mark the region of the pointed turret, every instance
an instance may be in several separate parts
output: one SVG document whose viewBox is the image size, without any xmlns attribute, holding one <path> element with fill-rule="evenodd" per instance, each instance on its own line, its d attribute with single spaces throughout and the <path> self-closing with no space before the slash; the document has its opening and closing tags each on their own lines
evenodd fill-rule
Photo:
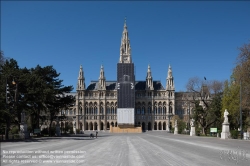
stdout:
<svg viewBox="0 0 250 166">
<path fill-rule="evenodd" d="M 131 52 L 130 41 L 128 36 L 128 32 L 126 23 L 126 19 L 125 17 L 124 27 L 122 35 L 120 50 L 120 56 L 119 63 L 132 63 Z"/>
<path fill-rule="evenodd" d="M 99 80 L 99 89 L 104 90 L 106 90 L 106 80 L 104 74 L 104 69 L 102 64 L 101 66 Z"/>
<path fill-rule="evenodd" d="M 172 75 L 172 70 L 170 64 L 168 70 L 168 75 L 166 81 L 167 79 L 166 84 L 166 89 L 169 90 L 174 90 L 175 89 L 174 84 L 174 79 Z"/>
<path fill-rule="evenodd" d="M 150 65 L 148 65 L 147 75 L 146 80 L 146 90 L 154 90 L 153 83 L 153 78 L 152 77 Z"/>
<path fill-rule="evenodd" d="M 79 75 L 78 77 L 77 90 L 85 90 L 85 81 L 83 69 L 81 64 L 80 66 Z"/>
</svg>

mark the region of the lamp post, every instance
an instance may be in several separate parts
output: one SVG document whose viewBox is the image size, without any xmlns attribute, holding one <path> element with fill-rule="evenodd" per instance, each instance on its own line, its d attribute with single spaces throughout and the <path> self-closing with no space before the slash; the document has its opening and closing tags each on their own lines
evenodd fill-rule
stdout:
<svg viewBox="0 0 250 166">
<path fill-rule="evenodd" d="M 189 129 L 190 132 L 190 103 L 189 101 L 188 113 L 189 117 L 189 122 L 188 120 L 189 127 L 188 125 Z"/>
<path fill-rule="evenodd" d="M 11 99 L 9 95 L 10 95 L 10 91 L 8 81 L 8 77 L 13 75 L 7 75 L 6 78 L 6 109 L 9 109 L 10 99 Z M 9 139 L 8 134 L 9 136 L 10 121 L 10 117 L 9 115 L 5 118 L 7 119 L 6 121 L 5 136 L 5 140 L 8 140 Z M 18 89 L 16 82 L 14 80 L 15 77 L 13 76 L 14 77 L 12 83 L 14 85 L 16 85 L 15 91 L 14 102 L 14 106 L 13 104 L 14 108 L 16 106 L 17 98 L 17 87 Z M 11 110 L 9 110 L 9 113 L 11 113 Z"/>
<path fill-rule="evenodd" d="M 242 93 L 241 95 L 242 91 L 242 83 L 240 78 L 240 134 L 241 140 L 243 138 L 243 134 L 242 123 L 242 113 L 241 102 L 242 98 L 241 100 L 242 96 Z"/>
</svg>

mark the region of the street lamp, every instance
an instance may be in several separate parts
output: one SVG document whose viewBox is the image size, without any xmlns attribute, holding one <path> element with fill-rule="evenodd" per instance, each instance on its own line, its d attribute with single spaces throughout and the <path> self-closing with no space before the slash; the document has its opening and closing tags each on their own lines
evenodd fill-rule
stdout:
<svg viewBox="0 0 250 166">
<path fill-rule="evenodd" d="M 188 124 L 189 130 L 190 132 L 190 103 L 189 101 L 189 106 L 188 110 L 189 120 L 188 122 L 189 126 Z"/>
<path fill-rule="evenodd" d="M 240 138 L 242 139 L 243 138 L 243 134 L 242 121 L 242 106 L 241 102 L 242 98 L 242 82 L 241 78 L 243 77 L 240 77 Z M 233 82 L 234 85 L 235 81 L 235 79 Z"/>
<path fill-rule="evenodd" d="M 241 140 L 243 138 L 243 134 L 242 123 L 242 110 L 241 106 L 242 94 L 241 95 L 242 91 L 242 83 L 240 78 L 240 134 Z"/>
<path fill-rule="evenodd" d="M 17 90 L 18 86 L 17 88 L 18 85 L 14 80 L 15 77 L 11 75 L 7 75 L 6 80 L 6 109 L 10 108 L 9 107 L 10 101 L 11 103 L 10 98 L 11 100 L 10 95 L 10 91 L 8 81 L 8 77 L 10 76 L 14 77 L 13 78 L 12 84 L 15 85 L 16 85 L 15 92 L 14 100 L 14 104 L 13 107 L 17 106 L 16 105 L 17 99 Z M 9 139 L 8 138 L 10 125 L 10 118 L 8 115 L 7 117 L 5 132 L 5 140 Z M 10 112 L 11 114 L 11 110 L 9 110 Z"/>
</svg>

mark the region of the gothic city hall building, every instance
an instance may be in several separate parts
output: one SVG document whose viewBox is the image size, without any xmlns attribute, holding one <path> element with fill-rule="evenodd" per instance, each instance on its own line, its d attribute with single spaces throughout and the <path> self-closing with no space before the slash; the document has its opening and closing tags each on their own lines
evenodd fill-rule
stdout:
<svg viewBox="0 0 250 166">
<path fill-rule="evenodd" d="M 75 128 L 83 131 L 90 130 L 110 130 L 111 126 L 115 127 L 119 126 L 118 117 L 118 112 L 119 108 L 133 108 L 134 126 L 141 126 L 142 130 L 164 130 L 168 131 L 170 126 L 170 119 L 177 113 L 182 114 L 187 114 L 185 107 L 183 110 L 183 103 L 181 99 L 183 98 L 183 92 L 179 94 L 175 92 L 174 78 L 170 64 L 166 70 L 168 70 L 165 87 L 160 81 L 154 81 L 149 64 L 148 66 L 144 81 L 136 81 L 134 73 L 134 65 L 131 54 L 131 47 L 126 22 L 125 20 L 120 49 L 120 56 L 118 57 L 117 72 L 117 81 L 112 81 L 106 80 L 104 66 L 100 66 L 100 71 L 99 80 L 95 81 L 91 81 L 89 85 L 85 87 L 85 80 L 83 68 L 80 66 L 79 74 L 77 84 L 76 93 L 70 93 L 75 95 L 76 101 L 75 105 L 70 110 L 63 110 L 62 114 L 66 116 L 68 120 L 61 122 L 63 126 L 66 125 L 75 126 Z M 176 94 L 180 99 L 179 105 L 180 107 L 179 112 L 176 112 L 176 108 L 178 109 Z M 130 82 L 127 85 L 126 82 Z"/>
</svg>

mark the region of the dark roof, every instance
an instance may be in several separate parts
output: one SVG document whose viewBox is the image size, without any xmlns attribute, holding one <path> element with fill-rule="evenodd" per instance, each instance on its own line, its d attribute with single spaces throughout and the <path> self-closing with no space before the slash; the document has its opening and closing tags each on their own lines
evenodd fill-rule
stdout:
<svg viewBox="0 0 250 166">
<path fill-rule="evenodd" d="M 135 89 L 138 90 L 145 90 L 146 86 L 146 81 L 136 81 Z M 153 84 L 154 90 L 165 90 L 160 81 L 153 81 Z"/>
<path fill-rule="evenodd" d="M 146 81 L 136 81 L 135 84 L 135 90 L 145 90 L 146 86 Z M 116 90 L 116 81 L 106 81 L 106 90 Z M 85 89 L 88 90 L 98 90 L 98 81 L 91 81 L 91 82 L 87 88 Z M 153 81 L 154 90 L 165 90 L 160 81 Z"/>
</svg>

